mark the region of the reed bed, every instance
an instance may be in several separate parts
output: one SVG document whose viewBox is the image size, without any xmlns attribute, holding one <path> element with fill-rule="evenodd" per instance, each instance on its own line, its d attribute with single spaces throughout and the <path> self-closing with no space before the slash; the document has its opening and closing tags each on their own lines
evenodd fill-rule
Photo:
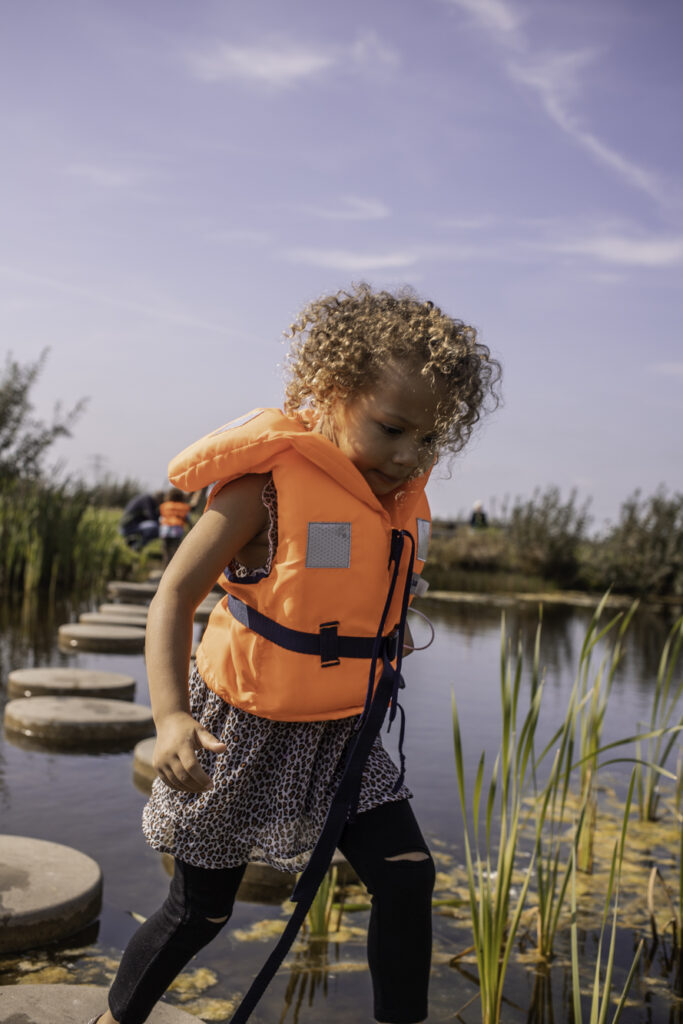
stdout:
<svg viewBox="0 0 683 1024">
<path fill-rule="evenodd" d="M 523 918 L 527 922 L 524 937 L 528 943 L 528 920 L 536 920 L 536 950 L 539 966 L 552 960 L 558 931 L 569 926 L 574 992 L 574 1019 L 580 1023 L 578 946 L 576 940 L 576 872 L 592 868 L 594 834 L 601 815 L 597 785 L 598 771 L 617 762 L 635 762 L 622 814 L 620 832 L 606 873 L 601 842 L 601 870 L 593 883 L 592 902 L 605 899 L 598 950 L 604 950 L 607 916 L 613 899 L 612 931 L 605 961 L 599 959 L 591 987 L 590 1024 L 603 1024 L 611 1002 L 619 886 L 634 790 L 641 803 L 665 781 L 673 784 L 673 805 L 665 813 L 678 819 L 677 897 L 671 896 L 671 988 L 680 988 L 681 940 L 681 909 L 683 905 L 683 833 L 681 829 L 681 764 L 674 774 L 665 765 L 683 726 L 680 704 L 683 684 L 674 683 L 682 641 L 680 619 L 672 631 L 662 655 L 648 730 L 605 744 L 602 733 L 614 677 L 622 657 L 624 639 L 637 605 L 602 625 L 606 594 L 587 630 L 564 719 L 538 754 L 536 736 L 544 682 L 540 664 L 540 619 L 530 670 L 524 671 L 521 643 L 514 652 L 502 618 L 500 663 L 501 735 L 499 751 L 485 787 L 485 754 L 480 757 L 469 796 L 465 771 L 466 759 L 457 704 L 453 697 L 453 732 L 457 786 L 462 817 L 474 953 L 477 961 L 482 1024 L 499 1024 L 506 974 Z M 623 1007 L 642 950 L 640 946 L 617 1005 Z M 653 849 L 657 838 L 652 834 L 646 841 Z M 612 829 L 601 827 L 602 839 Z"/>
<path fill-rule="evenodd" d="M 668 727 L 674 725 L 677 711 L 679 715 L 679 725 L 683 723 L 680 713 L 680 704 L 683 693 L 683 676 L 675 686 L 674 677 L 683 644 L 683 615 L 672 627 L 661 655 L 652 703 L 649 726 L 650 736 L 642 749 L 640 741 L 637 746 L 637 755 L 639 762 L 636 772 L 638 807 L 641 820 L 653 821 L 657 819 L 660 797 L 659 785 L 660 777 L 652 765 L 665 765 L 679 736 L 676 732 L 667 732 Z"/>
<path fill-rule="evenodd" d="M 3 481 L 0 491 L 0 593 L 26 596 L 42 589 L 52 594 L 67 591 L 87 592 L 99 590 L 109 578 L 130 575 L 135 567 L 136 557 L 127 547 L 117 532 L 119 511 L 93 507 L 89 490 L 84 485 L 67 482 L 50 485 L 40 480 L 15 478 Z"/>
<path fill-rule="evenodd" d="M 604 907 L 590 993 L 590 1009 L 587 1024 L 605 1024 L 610 1006 L 614 998 L 612 990 L 616 942 L 618 926 L 619 882 L 624 856 L 624 850 L 635 779 L 634 770 L 626 799 L 620 836 L 614 845 L 605 896 Z M 584 1020 L 582 1008 L 582 988 L 580 976 L 580 960 L 578 946 L 578 911 L 576 895 L 576 847 L 571 855 L 571 952 L 572 974 L 572 1001 L 575 1024 L 583 1024 Z M 611 1019 L 611 1024 L 616 1024 L 622 1015 L 644 945 L 641 938 Z M 613 895 L 611 936 L 603 969 L 603 955 L 606 927 Z"/>
</svg>

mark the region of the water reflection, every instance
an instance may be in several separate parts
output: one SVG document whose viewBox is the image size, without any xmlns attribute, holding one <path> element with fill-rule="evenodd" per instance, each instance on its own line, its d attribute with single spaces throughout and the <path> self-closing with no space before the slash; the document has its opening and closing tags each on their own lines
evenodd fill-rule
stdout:
<svg viewBox="0 0 683 1024">
<path fill-rule="evenodd" d="M 138 819 L 146 796 L 134 786 L 132 753 L 73 754 L 15 747 L 0 735 L 0 800 L 3 831 L 64 842 L 88 853 L 100 863 L 105 877 L 105 909 L 92 935 L 73 938 L 66 948 L 0 960 L 1 980 L 14 984 L 28 968 L 38 972 L 69 967 L 71 981 L 98 979 L 105 985 L 133 928 L 130 910 L 148 916 L 164 898 L 168 880 L 160 860 L 142 841 Z M 514 644 L 519 636 L 527 680 L 533 657 L 538 608 L 528 604 L 508 606 L 458 605 L 423 600 L 420 605 L 438 629 L 433 647 L 406 660 L 406 689 L 408 776 L 417 816 L 440 859 L 440 900 L 462 895 L 464 858 L 455 782 L 450 714 L 451 692 L 456 691 L 474 771 L 482 748 L 495 753 L 500 736 L 498 684 L 501 614 L 505 612 L 507 632 Z M 359 912 L 352 923 L 356 931 L 351 941 L 302 941 L 264 999 L 261 1018 L 295 1024 L 329 1018 L 329 1023 L 368 1018 L 369 981 L 363 952 L 367 912 Z M 33 603 L 0 607 L 0 704 L 6 700 L 5 679 L 13 668 L 60 665 L 125 671 L 137 680 L 136 701 L 148 702 L 143 657 L 62 653 L 56 643 L 58 625 L 76 619 L 92 602 Z M 630 625 L 605 727 L 610 735 L 629 735 L 647 716 L 662 648 L 676 613 L 641 609 Z M 562 1024 L 571 1018 L 571 981 L 566 938 L 560 937 L 557 956 L 549 966 L 538 965 L 523 940 L 516 948 L 506 993 L 505 1024 Z M 475 964 L 465 958 L 451 965 L 454 954 L 472 943 L 465 907 L 459 905 L 435 907 L 436 950 L 430 1021 L 460 1020 L 474 1024 L 480 1019 Z M 217 980 L 210 990 L 215 999 L 234 1000 L 235 988 L 256 974 L 270 947 L 270 940 L 243 942 L 237 936 L 278 915 L 278 909 L 239 902 L 227 932 L 198 957 L 193 969 L 206 968 Z M 591 611 L 546 604 L 543 613 L 541 661 L 545 673 L 548 729 L 563 715 Z M 683 975 L 672 951 L 671 933 L 662 930 L 656 943 L 650 937 L 638 968 L 633 997 L 622 1024 L 683 1024 L 683 1003 L 671 999 L 671 982 Z M 643 885 L 635 871 L 624 882 L 622 928 L 618 937 L 616 986 L 622 984 L 639 934 L 647 934 L 647 910 Z M 675 826 L 669 821 L 661 831 L 633 832 L 632 853 L 638 867 L 658 861 L 664 863 L 669 881 L 674 879 Z M 582 921 L 579 952 L 587 972 L 595 961 L 599 913 Z M 429 633 L 418 620 L 413 629 L 419 644 Z M 182 1003 L 180 991 L 168 998 Z M 596 902 L 587 891 L 581 900 Z"/>
</svg>

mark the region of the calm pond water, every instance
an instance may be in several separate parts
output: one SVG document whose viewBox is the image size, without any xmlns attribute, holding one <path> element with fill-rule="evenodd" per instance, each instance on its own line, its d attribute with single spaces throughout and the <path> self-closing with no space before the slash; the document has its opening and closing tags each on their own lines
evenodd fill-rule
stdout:
<svg viewBox="0 0 683 1024">
<path fill-rule="evenodd" d="M 64 980 L 108 984 L 122 948 L 136 926 L 132 914 L 149 915 L 164 898 L 169 879 L 160 858 L 144 844 L 138 823 L 146 796 L 132 784 L 132 753 L 70 754 L 24 749 L 0 735 L 0 807 L 2 832 L 46 839 L 77 847 L 97 860 L 105 874 L 104 906 L 100 921 L 87 932 L 60 948 L 0 959 L 0 982 Z M 501 613 L 499 608 L 423 601 L 420 606 L 436 626 L 436 640 L 428 650 L 413 654 L 406 663 L 407 771 L 417 815 L 437 857 L 437 897 L 443 901 L 464 896 L 462 824 L 457 796 L 452 737 L 451 696 L 456 696 L 471 776 L 484 749 L 491 767 L 499 744 L 499 674 Z M 364 956 L 366 910 L 345 914 L 340 931 L 327 943 L 299 942 L 252 1017 L 255 1023 L 270 1021 L 371 1021 L 370 983 Z M 675 890 L 677 830 L 670 810 L 662 822 L 629 840 L 629 881 L 621 898 L 615 988 L 622 985 L 640 935 L 648 939 L 623 1020 L 632 1024 L 681 1024 L 683 1004 L 671 994 L 670 931 L 654 950 L 647 924 L 646 888 L 650 866 L 657 862 Z M 226 931 L 197 957 L 169 998 L 206 1020 L 229 1020 L 229 1007 L 257 971 L 273 944 L 272 933 L 286 917 L 280 907 L 239 902 Z M 6 700 L 5 681 L 9 669 L 37 665 L 67 665 L 126 672 L 137 680 L 136 702 L 149 703 L 143 657 L 61 653 L 55 644 L 58 624 L 75 619 L 84 608 L 62 603 L 23 617 L 19 609 L 5 610 L 0 621 L 0 698 Z M 605 719 L 604 742 L 632 734 L 649 718 L 657 663 L 674 615 L 639 612 L 630 628 Z M 563 1022 L 572 1020 L 567 928 L 560 934 L 557 956 L 548 971 L 535 970 L 530 935 L 522 927 L 506 986 L 505 1022 Z M 449 961 L 471 944 L 467 907 L 442 905 L 435 908 L 435 948 L 430 1021 L 480 1021 L 475 963 L 465 955 L 454 968 Z M 546 678 L 540 729 L 544 741 L 563 717 L 590 611 L 548 605 L 544 611 L 541 658 Z M 595 876 L 580 882 L 580 957 L 588 980 L 596 959 L 603 880 L 599 848 Z M 604 835 L 618 817 L 631 766 L 615 765 L 602 773 Z M 522 607 L 505 612 L 508 635 L 522 638 L 527 692 L 537 609 Z M 419 620 L 413 625 L 417 643 L 428 632 Z M 393 750 L 393 735 L 384 740 Z"/>
</svg>

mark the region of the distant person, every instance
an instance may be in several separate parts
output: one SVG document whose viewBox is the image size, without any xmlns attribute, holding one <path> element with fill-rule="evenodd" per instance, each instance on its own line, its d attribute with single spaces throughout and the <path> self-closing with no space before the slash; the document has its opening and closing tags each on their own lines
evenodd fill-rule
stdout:
<svg viewBox="0 0 683 1024">
<path fill-rule="evenodd" d="M 487 516 L 484 510 L 482 501 L 476 500 L 473 505 L 470 521 L 470 525 L 474 528 L 484 528 L 488 526 L 488 521 Z"/>
<path fill-rule="evenodd" d="M 152 848 L 174 856 L 174 872 L 167 901 L 135 932 L 124 953 L 99 1024 L 141 1024 L 183 966 L 227 924 L 247 863 L 253 859 L 302 873 L 294 916 L 255 991 L 262 992 L 271 970 L 288 948 L 338 845 L 373 895 L 367 949 L 378 1022 L 422 1022 L 427 1016 L 434 862 L 413 812 L 402 774 L 380 742 L 379 731 L 391 702 L 392 718 L 398 710 L 407 608 L 427 555 L 431 519 L 424 489 L 437 457 L 461 450 L 497 381 L 498 365 L 470 327 L 409 292 L 376 292 L 362 284 L 311 303 L 292 326 L 285 410 L 257 408 L 190 446 L 170 464 L 170 480 L 190 492 L 214 482 L 205 510 L 172 559 L 149 609 L 145 659 L 157 734 L 154 763 L 157 774 L 143 817 L 143 831 Z M 188 681 L 194 611 L 219 578 L 227 594 L 213 609 Z"/>
<path fill-rule="evenodd" d="M 162 493 L 142 493 L 135 496 L 125 505 L 119 524 L 119 533 L 130 547 L 139 550 L 152 540 L 156 539 L 159 535 L 159 504 L 162 498 Z"/>
<path fill-rule="evenodd" d="M 203 512 L 206 505 L 209 487 L 204 487 L 192 493 L 189 497 L 189 502 L 192 515 L 197 519 Z"/>
<path fill-rule="evenodd" d="M 161 538 L 163 547 L 162 560 L 163 567 L 166 568 L 179 546 L 189 526 L 189 518 L 191 506 L 185 499 L 185 494 L 177 488 L 171 488 L 165 495 L 159 509 L 159 537 Z"/>
</svg>

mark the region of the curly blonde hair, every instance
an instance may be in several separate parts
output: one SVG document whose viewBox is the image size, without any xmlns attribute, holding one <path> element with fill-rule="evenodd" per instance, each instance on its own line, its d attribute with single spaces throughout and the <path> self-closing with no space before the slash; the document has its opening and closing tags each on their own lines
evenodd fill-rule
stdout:
<svg viewBox="0 0 683 1024">
<path fill-rule="evenodd" d="M 411 288 L 404 288 L 393 294 L 387 291 L 374 291 L 365 281 L 309 303 L 301 312 L 286 334 L 292 341 L 286 363 L 285 411 L 292 416 L 310 409 L 324 410 L 337 400 L 353 398 L 376 385 L 389 362 L 404 363 L 427 379 L 438 395 L 435 448 L 439 454 L 455 454 L 463 448 L 484 411 L 497 406 L 499 399 L 496 389 L 502 370 L 486 346 L 478 341 L 475 328 L 449 316 L 430 301 L 422 300 Z"/>
</svg>

